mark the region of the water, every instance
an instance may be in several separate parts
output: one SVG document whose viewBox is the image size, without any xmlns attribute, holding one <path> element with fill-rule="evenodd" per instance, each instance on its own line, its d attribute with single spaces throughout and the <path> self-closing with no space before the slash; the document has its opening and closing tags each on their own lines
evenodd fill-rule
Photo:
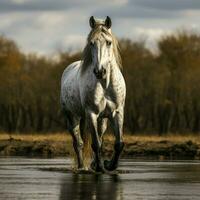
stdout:
<svg viewBox="0 0 200 200">
<path fill-rule="evenodd" d="M 66 170 L 71 168 L 71 161 L 68 159 L 59 159 L 9 158 L 0 158 L 0 199 L 5 200 L 9 199 L 16 200 L 57 200 L 55 199 L 64 200 L 83 199 L 91 200 L 100 199 L 112 200 L 114 199 L 119 200 L 123 199 L 138 200 L 148 199 L 149 200 L 177 200 L 200 199 L 200 162 L 194 161 L 175 161 L 171 162 L 145 161 L 139 161 L 127 159 L 121 160 L 120 167 L 120 173 L 111 175 L 75 174 Z"/>
</svg>

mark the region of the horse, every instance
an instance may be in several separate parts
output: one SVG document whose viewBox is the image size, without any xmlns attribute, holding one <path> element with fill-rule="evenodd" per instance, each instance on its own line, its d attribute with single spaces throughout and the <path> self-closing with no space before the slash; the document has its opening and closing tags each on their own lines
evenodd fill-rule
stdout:
<svg viewBox="0 0 200 200">
<path fill-rule="evenodd" d="M 95 18 L 91 15 L 89 22 L 91 30 L 87 38 L 87 42 L 83 52 L 82 60 L 74 62 L 67 67 L 62 74 L 61 83 L 61 93 L 60 98 L 61 104 L 61 108 L 64 114 L 67 128 L 71 135 L 73 140 L 73 145 L 77 160 L 77 169 L 82 170 L 84 169 L 83 148 L 84 142 L 83 137 L 86 134 L 91 134 L 91 147 L 94 157 L 90 165 L 91 169 L 98 172 L 114 171 L 118 166 L 118 161 L 124 146 L 123 137 L 124 105 L 125 105 L 126 89 L 126 85 L 121 71 L 122 65 L 118 42 L 116 38 L 112 33 L 111 28 L 112 23 L 111 18 L 107 16 L 105 20 Z M 114 151 L 111 159 L 102 161 L 102 138 L 107 128 L 108 119 L 109 120 L 115 136 Z M 86 133 L 85 129 L 86 125 L 89 132 Z"/>
</svg>

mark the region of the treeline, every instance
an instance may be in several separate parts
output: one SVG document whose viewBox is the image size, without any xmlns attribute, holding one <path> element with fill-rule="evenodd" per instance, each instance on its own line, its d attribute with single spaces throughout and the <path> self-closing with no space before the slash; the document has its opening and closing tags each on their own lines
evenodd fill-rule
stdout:
<svg viewBox="0 0 200 200">
<path fill-rule="evenodd" d="M 127 95 L 125 111 L 125 130 L 132 133 L 144 133 L 148 132 L 155 133 L 164 134 L 168 132 L 199 132 L 200 128 L 200 35 L 194 33 L 180 32 L 162 38 L 158 43 L 158 53 L 154 54 L 145 47 L 144 43 L 140 42 L 134 42 L 130 40 L 120 40 L 121 53 L 124 67 L 123 72 L 126 80 L 127 88 Z M 27 55 L 20 51 L 15 42 L 2 36 L 0 38 L 0 131 L 13 132 L 32 132 L 65 131 L 65 126 L 59 104 L 60 80 L 63 71 L 66 66 L 72 62 L 81 58 L 81 51 L 74 54 L 67 52 L 60 52 L 57 60 L 47 57 L 42 57 L 35 54 Z"/>
</svg>

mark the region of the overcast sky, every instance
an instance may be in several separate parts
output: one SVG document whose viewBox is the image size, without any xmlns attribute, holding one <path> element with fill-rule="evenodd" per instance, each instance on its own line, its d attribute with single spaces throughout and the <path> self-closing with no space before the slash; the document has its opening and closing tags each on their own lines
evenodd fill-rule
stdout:
<svg viewBox="0 0 200 200">
<path fill-rule="evenodd" d="M 84 46 L 87 35 L 90 29 L 88 22 L 89 17 L 93 15 L 98 18 L 105 18 L 108 14 L 112 19 L 113 24 L 112 29 L 116 36 L 119 38 L 125 37 L 134 40 L 140 40 L 146 38 L 147 46 L 154 49 L 156 41 L 164 34 L 169 34 L 178 29 L 187 29 L 200 32 L 200 0 L 114 0 L 110 1 L 106 0 L 101 0 L 97 1 L 93 0 L 0 0 L 0 34 L 15 40 L 20 48 L 27 53 L 32 52 L 37 52 L 41 54 L 52 54 L 58 50 L 80 49 L 81 50 Z"/>
</svg>

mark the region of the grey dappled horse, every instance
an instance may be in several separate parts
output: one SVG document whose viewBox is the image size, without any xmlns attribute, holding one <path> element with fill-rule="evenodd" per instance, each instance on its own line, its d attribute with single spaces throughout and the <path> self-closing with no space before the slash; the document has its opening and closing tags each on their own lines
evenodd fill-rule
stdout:
<svg viewBox="0 0 200 200">
<path fill-rule="evenodd" d="M 68 130 L 71 134 L 73 139 L 73 144 L 77 157 L 78 165 L 78 169 L 84 168 L 83 157 L 83 140 L 82 136 L 90 133 L 84 133 L 84 125 L 87 125 L 91 134 L 92 142 L 91 146 L 94 153 L 94 158 L 91 164 L 91 168 L 96 171 L 115 170 L 117 167 L 119 157 L 124 145 L 122 135 L 124 112 L 124 108 L 126 92 L 125 82 L 120 69 L 122 68 L 121 59 L 119 52 L 118 43 L 111 31 L 111 20 L 108 16 L 105 20 L 96 19 L 92 16 L 89 21 L 91 29 L 87 39 L 87 43 L 83 53 L 83 60 L 72 63 L 64 70 L 61 81 L 61 105 L 65 115 Z M 106 160 L 102 163 L 101 157 L 102 137 L 107 127 L 107 120 L 109 119 L 114 130 L 115 139 L 114 152 L 110 161 Z"/>
</svg>

